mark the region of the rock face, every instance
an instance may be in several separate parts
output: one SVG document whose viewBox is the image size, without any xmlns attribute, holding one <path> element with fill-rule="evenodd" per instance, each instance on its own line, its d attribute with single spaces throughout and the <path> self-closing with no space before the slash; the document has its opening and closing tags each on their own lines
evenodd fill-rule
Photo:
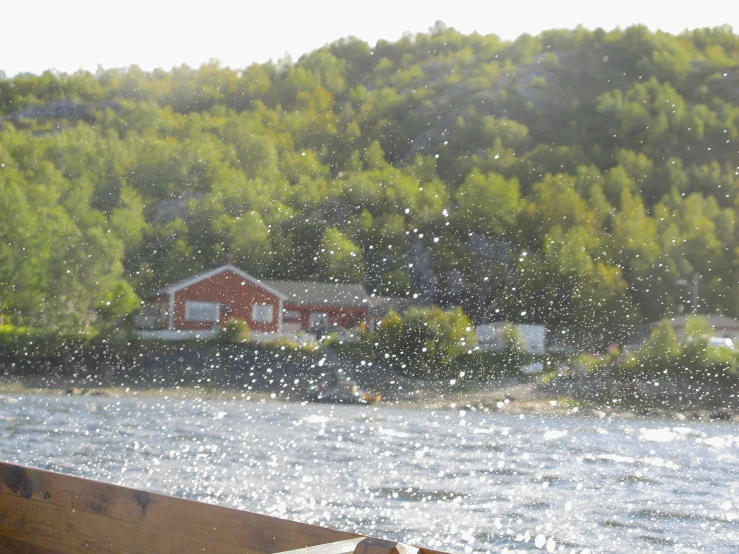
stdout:
<svg viewBox="0 0 739 554">
<path fill-rule="evenodd" d="M 110 108 L 116 113 L 120 113 L 120 107 L 118 103 L 111 102 L 96 104 L 66 100 L 61 100 L 42 104 L 31 105 L 0 118 L 0 130 L 4 121 L 14 124 L 22 123 L 23 120 L 60 119 L 70 119 L 83 120 L 91 123 L 95 121 L 95 111 Z"/>
<path fill-rule="evenodd" d="M 406 255 L 411 262 L 410 273 L 413 291 L 418 291 L 421 300 L 427 300 L 433 298 L 437 291 L 438 280 L 433 267 L 433 257 L 430 249 L 419 239 L 415 238 L 410 241 Z"/>
<path fill-rule="evenodd" d="M 492 87 L 479 85 L 472 71 L 479 66 L 472 64 L 460 70 L 459 81 L 449 83 L 447 73 L 439 68 L 432 62 L 423 65 L 425 76 L 424 85 L 436 91 L 434 97 L 418 104 L 405 113 L 403 126 L 411 131 L 407 138 L 408 148 L 400 155 L 403 163 L 411 163 L 417 154 L 428 154 L 439 150 L 454 135 L 457 122 L 468 117 L 472 111 L 479 116 L 516 119 L 532 128 L 540 128 L 555 137 L 560 129 L 555 129 L 547 120 L 555 116 L 563 126 L 580 107 L 580 100 L 573 90 L 577 83 L 586 79 L 588 68 L 595 63 L 588 54 L 571 51 L 560 51 L 537 55 L 529 62 L 510 69 L 501 69 Z M 478 144 L 479 150 L 468 153 L 482 155 L 492 144 Z M 592 100 L 608 87 L 593 89 Z M 598 69 L 603 72 L 602 62 L 598 62 Z"/>
</svg>

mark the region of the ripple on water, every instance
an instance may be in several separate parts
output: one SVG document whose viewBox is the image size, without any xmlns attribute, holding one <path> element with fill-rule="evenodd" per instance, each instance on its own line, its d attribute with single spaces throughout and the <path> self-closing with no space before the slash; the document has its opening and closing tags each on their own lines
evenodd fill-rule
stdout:
<svg viewBox="0 0 739 554">
<path fill-rule="evenodd" d="M 330 417 L 323 415 L 315 414 L 311 414 L 304 417 L 299 420 L 300 423 L 315 424 L 324 424 L 332 420 Z"/>
<path fill-rule="evenodd" d="M 617 479 L 619 483 L 637 484 L 659 485 L 661 481 L 647 476 L 641 473 L 631 473 L 626 475 L 621 476 Z"/>
<path fill-rule="evenodd" d="M 663 468 L 675 470 L 680 469 L 680 465 L 672 461 L 657 457 L 650 457 L 638 458 L 614 454 L 601 454 L 596 456 L 588 455 L 582 457 L 582 462 L 589 464 L 618 464 L 638 466 L 650 466 L 659 468 Z"/>
<path fill-rule="evenodd" d="M 377 429 L 377 433 L 388 437 L 399 438 L 410 438 L 414 436 L 414 434 L 406 432 L 398 431 L 391 428 L 380 427 Z"/>
<path fill-rule="evenodd" d="M 492 494 L 486 494 L 484 498 L 484 502 L 480 502 L 476 504 L 470 504 L 468 510 L 475 512 L 480 512 L 489 514 L 491 510 L 496 510 L 496 503 L 505 502 L 507 503 L 511 501 L 511 496 L 504 494 Z"/>
<path fill-rule="evenodd" d="M 543 438 L 546 441 L 554 441 L 563 438 L 568 434 L 568 430 L 549 430 L 544 433 Z"/>
<path fill-rule="evenodd" d="M 649 521 L 676 521 L 680 522 L 697 521 L 735 525 L 739 525 L 739 521 L 735 520 L 728 520 L 725 514 L 718 515 L 712 514 L 700 513 L 696 511 L 688 512 L 674 511 L 651 508 L 644 508 L 630 512 L 633 517 Z"/>
<path fill-rule="evenodd" d="M 541 483 L 547 483 L 548 486 L 561 484 L 566 483 L 571 483 L 571 480 L 556 474 L 549 473 L 543 474 L 536 475 L 533 481 Z"/>
<path fill-rule="evenodd" d="M 532 502 L 527 502 L 520 504 L 521 507 L 530 510 L 537 510 L 535 511 L 545 510 L 551 508 L 552 506 L 550 502 L 542 501 L 530 501 Z"/>
<path fill-rule="evenodd" d="M 477 473 L 498 476 L 516 477 L 525 476 L 531 475 L 532 472 L 527 470 L 516 467 L 492 467 L 490 468 L 483 468 L 475 470 Z"/>
<path fill-rule="evenodd" d="M 680 440 L 684 440 L 688 438 L 696 438 L 701 439 L 706 437 L 706 433 L 687 427 L 671 427 L 669 428 L 642 428 L 638 430 L 638 436 L 640 440 L 656 442 L 670 442 Z"/>
<path fill-rule="evenodd" d="M 669 537 L 658 536 L 650 535 L 639 535 L 638 538 L 640 540 L 648 543 L 652 545 L 662 546 L 666 546 L 671 547 L 675 545 L 675 540 Z"/>
<path fill-rule="evenodd" d="M 459 492 L 447 490 L 428 490 L 411 487 L 382 487 L 371 490 L 387 498 L 389 498 L 415 502 L 420 501 L 426 502 L 431 501 L 440 501 L 449 502 L 466 498 L 467 495 Z"/>
<path fill-rule="evenodd" d="M 706 438 L 697 438 L 696 443 L 700 444 L 704 444 L 715 449 L 720 449 L 730 447 L 735 444 L 734 438 L 730 436 L 725 437 L 717 436 Z"/>
<path fill-rule="evenodd" d="M 634 522 L 626 521 L 622 521 L 615 519 L 606 519 L 599 522 L 599 526 L 600 525 L 605 528 L 624 529 L 632 529 L 643 528 L 645 527 Z"/>
</svg>

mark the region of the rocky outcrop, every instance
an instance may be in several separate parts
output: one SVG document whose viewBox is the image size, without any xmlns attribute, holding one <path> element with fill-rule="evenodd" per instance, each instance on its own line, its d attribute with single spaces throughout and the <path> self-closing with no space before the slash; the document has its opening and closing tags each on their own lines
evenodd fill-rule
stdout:
<svg viewBox="0 0 739 554">
<path fill-rule="evenodd" d="M 81 120 L 92 123 L 96 120 L 95 115 L 96 111 L 110 108 L 116 113 L 120 113 L 120 104 L 113 102 L 101 103 L 97 104 L 67 100 L 60 100 L 41 104 L 29 105 L 22 109 L 18 110 L 0 118 L 0 129 L 2 129 L 3 123 L 7 122 L 17 125 L 22 124 L 24 120 L 39 120 L 68 119 Z"/>
</svg>

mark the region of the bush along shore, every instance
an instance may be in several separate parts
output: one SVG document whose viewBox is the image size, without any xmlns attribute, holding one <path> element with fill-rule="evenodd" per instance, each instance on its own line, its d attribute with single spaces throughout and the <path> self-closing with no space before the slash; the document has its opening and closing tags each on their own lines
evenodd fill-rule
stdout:
<svg viewBox="0 0 739 554">
<path fill-rule="evenodd" d="M 342 342 L 330 337 L 318 345 L 304 347 L 285 341 L 259 344 L 245 341 L 245 331 L 234 325 L 215 340 L 170 343 L 135 340 L 126 334 L 66 336 L 51 332 L 6 329 L 0 335 L 0 374 L 4 382 L 0 391 L 87 394 L 172 394 L 294 401 L 306 401 L 309 387 L 336 376 L 354 380 L 364 389 L 381 393 L 386 401 L 394 404 L 520 414 L 531 413 L 592 415 L 598 417 L 664 416 L 682 421 L 690 419 L 735 419 L 739 406 L 736 352 L 710 345 L 699 319 L 681 340 L 667 321 L 661 323 L 639 349 L 627 354 L 614 347 L 602 355 L 585 354 L 576 356 L 532 355 L 524 353 L 514 333 L 502 350 L 484 352 L 474 348 L 450 350 L 443 332 L 414 339 L 412 333 L 396 332 L 389 323 L 382 331 L 360 335 L 358 342 Z M 542 372 L 527 376 L 521 368 L 541 363 Z M 429 354 L 426 340 L 437 346 L 437 351 Z M 467 335 L 459 340 L 467 345 L 475 339 Z M 455 336 L 454 326 L 449 326 L 448 336 Z"/>
</svg>

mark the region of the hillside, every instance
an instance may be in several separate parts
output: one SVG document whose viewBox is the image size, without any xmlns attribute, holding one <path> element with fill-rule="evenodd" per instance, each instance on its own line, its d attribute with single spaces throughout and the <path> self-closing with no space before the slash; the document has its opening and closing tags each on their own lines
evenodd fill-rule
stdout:
<svg viewBox="0 0 739 554">
<path fill-rule="evenodd" d="M 416 295 L 444 306 L 460 304 L 477 322 L 505 318 L 523 322 L 544 322 L 564 340 L 597 346 L 621 339 L 637 322 L 692 308 L 689 281 L 701 274 L 698 311 L 739 316 L 739 233 L 735 224 L 739 198 L 739 37 L 729 28 L 704 29 L 676 36 L 634 27 L 621 31 L 556 30 L 506 43 L 495 36 L 463 35 L 439 23 L 428 33 L 372 46 L 349 37 L 289 63 L 264 64 L 236 70 L 213 64 L 144 72 L 135 66 L 89 73 L 26 75 L 0 80 L 0 313 L 5 323 L 66 328 L 111 325 L 136 308 L 139 298 L 160 286 L 220 263 L 232 252 L 237 265 L 260 278 L 359 281 L 376 294 Z"/>
</svg>

